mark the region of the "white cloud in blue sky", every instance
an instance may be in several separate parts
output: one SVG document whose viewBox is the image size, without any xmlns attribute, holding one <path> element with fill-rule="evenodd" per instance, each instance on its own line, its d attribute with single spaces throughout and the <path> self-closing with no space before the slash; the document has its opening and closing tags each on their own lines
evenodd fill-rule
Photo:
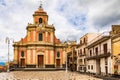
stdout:
<svg viewBox="0 0 120 80">
<path fill-rule="evenodd" d="M 98 30 L 101 32 L 106 31 L 111 29 L 111 25 L 114 24 L 120 24 L 120 1 L 118 0 L 44 0 L 45 3 L 43 4 L 44 10 L 48 13 L 49 17 L 49 24 L 54 24 L 54 25 L 56 29 L 56 34 L 57 38 L 61 39 L 62 41 L 67 40 L 76 40 L 78 41 L 80 37 L 88 32 L 97 32 Z M 26 27 L 28 23 L 32 23 L 33 22 L 32 15 L 37 8 L 38 8 L 40 0 L 0 0 L 0 45 L 1 43 L 0 50 L 0 56 L 2 56 L 2 58 L 0 58 L 0 61 L 4 60 L 8 60 L 7 59 L 3 57 L 7 56 L 7 44 L 5 43 L 5 39 L 7 36 L 11 38 L 14 38 L 15 41 L 17 41 L 24 37 L 26 34 Z M 13 54 L 13 49 L 11 44 L 11 51 L 10 49 L 11 58 L 12 60 Z"/>
</svg>

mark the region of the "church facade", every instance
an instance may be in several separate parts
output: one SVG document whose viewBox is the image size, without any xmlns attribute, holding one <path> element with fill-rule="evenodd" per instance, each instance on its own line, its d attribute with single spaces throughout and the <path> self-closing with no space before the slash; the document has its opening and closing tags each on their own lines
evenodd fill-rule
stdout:
<svg viewBox="0 0 120 80">
<path fill-rule="evenodd" d="M 53 25 L 49 25 L 48 22 L 48 17 L 47 13 L 43 10 L 42 6 L 40 6 L 37 11 L 34 12 L 33 17 L 33 24 L 29 23 L 28 24 L 27 28 L 26 26 L 27 33 L 26 37 L 21 39 L 20 41 L 14 43 L 13 48 L 14 46 L 14 64 L 17 66 L 15 67 L 30 68 L 63 68 L 65 64 L 66 57 L 65 46 L 60 40 L 56 38 L 55 33 L 55 29 Z"/>
</svg>

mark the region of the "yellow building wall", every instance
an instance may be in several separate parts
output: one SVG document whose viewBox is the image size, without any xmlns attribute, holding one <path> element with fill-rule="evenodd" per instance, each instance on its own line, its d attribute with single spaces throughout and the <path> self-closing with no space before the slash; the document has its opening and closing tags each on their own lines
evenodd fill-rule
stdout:
<svg viewBox="0 0 120 80">
<path fill-rule="evenodd" d="M 120 62 L 119 64 L 117 63 L 118 64 L 114 63 L 116 62 L 115 58 L 117 57 L 118 59 L 119 61 L 120 59 L 120 55 L 117 54 L 120 54 L 120 37 L 116 37 L 118 38 L 113 39 L 112 49 L 113 47 L 112 51 L 113 49 L 113 55 L 116 56 L 116 57 L 113 58 L 113 75 L 115 71 L 116 71 L 114 67 L 114 65 L 119 65 L 118 66 L 118 67 L 117 71 L 120 76 Z"/>
<path fill-rule="evenodd" d="M 113 44 L 113 54 L 116 55 L 120 54 L 120 37 L 113 40 L 114 43 Z"/>
</svg>

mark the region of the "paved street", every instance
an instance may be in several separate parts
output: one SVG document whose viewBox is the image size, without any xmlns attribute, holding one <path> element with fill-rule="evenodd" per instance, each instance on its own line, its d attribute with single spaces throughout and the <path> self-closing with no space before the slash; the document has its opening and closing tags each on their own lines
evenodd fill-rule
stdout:
<svg viewBox="0 0 120 80">
<path fill-rule="evenodd" d="M 5 73 L 0 73 L 0 80 L 101 80 L 103 79 L 98 79 L 87 75 L 83 75 L 79 73 L 74 72 L 70 72 L 66 73 L 65 71 L 15 71 L 13 72 L 8 72 L 10 73 L 4 72 Z"/>
</svg>

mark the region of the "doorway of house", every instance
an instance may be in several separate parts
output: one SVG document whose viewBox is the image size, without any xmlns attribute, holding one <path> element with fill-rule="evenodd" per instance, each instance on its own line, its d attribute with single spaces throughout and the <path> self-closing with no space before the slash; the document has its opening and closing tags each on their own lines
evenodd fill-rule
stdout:
<svg viewBox="0 0 120 80">
<path fill-rule="evenodd" d="M 100 63 L 100 59 L 97 59 L 96 62 L 96 72 L 97 74 L 101 74 L 101 70 Z"/>
</svg>

